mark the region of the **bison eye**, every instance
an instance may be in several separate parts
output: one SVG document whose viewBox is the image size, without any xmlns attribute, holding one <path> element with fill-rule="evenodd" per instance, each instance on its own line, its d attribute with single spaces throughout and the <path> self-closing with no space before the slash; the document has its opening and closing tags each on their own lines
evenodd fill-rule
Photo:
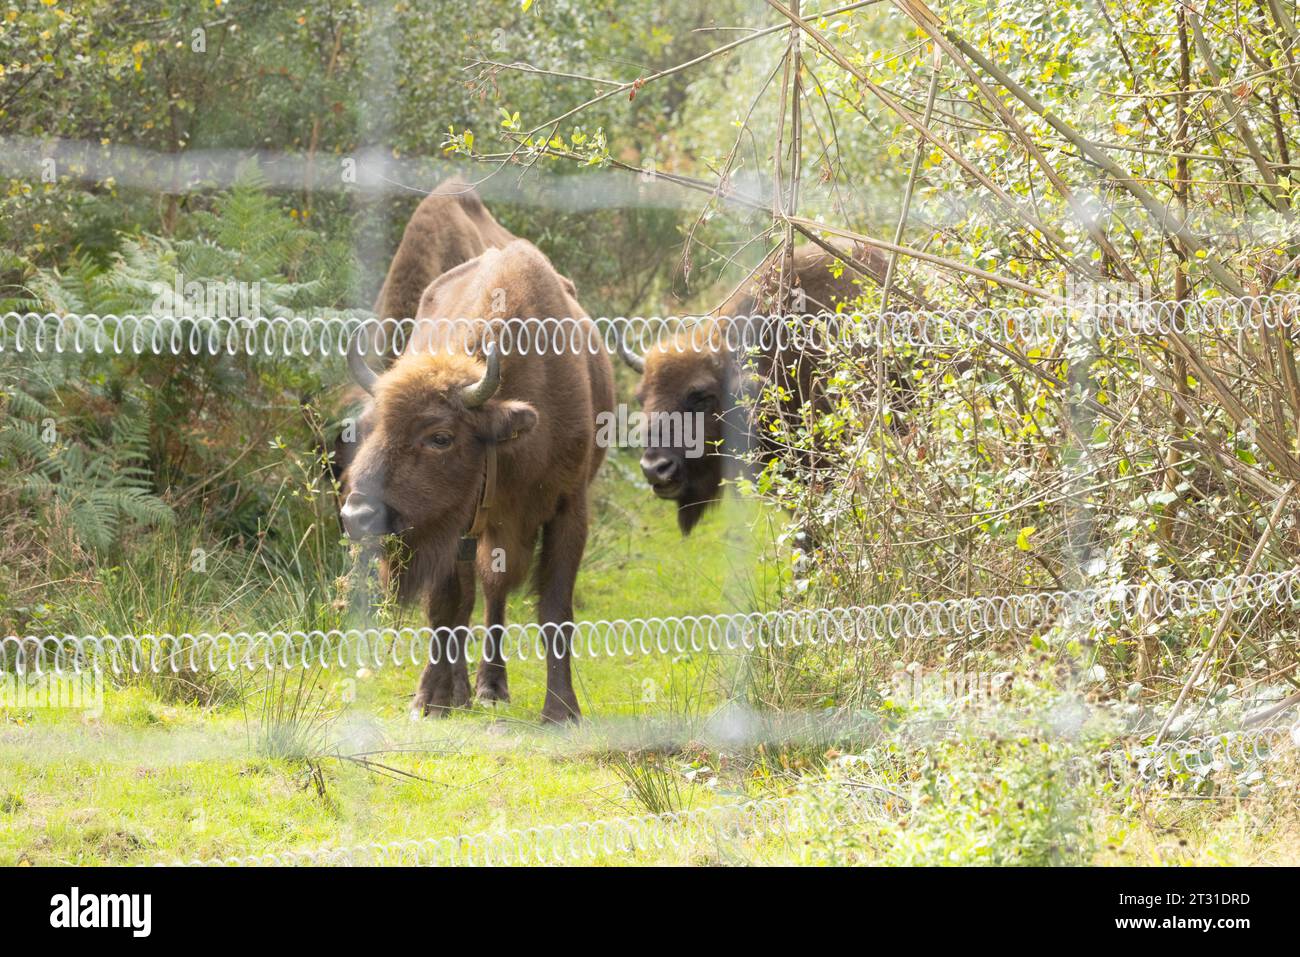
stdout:
<svg viewBox="0 0 1300 957">
<path fill-rule="evenodd" d="M 445 449 L 451 446 L 453 442 L 453 437 L 450 433 L 442 432 L 437 432 L 426 436 L 423 441 L 424 447 L 439 449 Z"/>
<path fill-rule="evenodd" d="M 711 393 L 700 390 L 696 390 L 689 393 L 686 400 L 686 408 L 691 411 L 702 411 L 708 409 L 713 403 L 713 397 Z"/>
</svg>

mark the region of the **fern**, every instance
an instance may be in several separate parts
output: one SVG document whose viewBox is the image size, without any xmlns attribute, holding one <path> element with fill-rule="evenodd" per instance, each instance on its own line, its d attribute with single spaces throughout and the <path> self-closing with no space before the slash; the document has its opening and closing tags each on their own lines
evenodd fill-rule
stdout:
<svg viewBox="0 0 1300 957">
<path fill-rule="evenodd" d="M 245 423 L 267 415 L 293 397 L 319 388 L 313 372 L 283 367 L 264 357 L 47 356 L 14 369 L 10 355 L 0 354 L 0 497 L 21 502 L 24 510 L 45 526 L 67 525 L 90 550 L 112 549 L 132 526 L 156 527 L 174 522 L 173 512 L 156 490 L 188 486 L 210 473 L 222 447 L 246 437 Z M 36 270 L 23 285 L 32 310 L 105 314 L 144 314 L 164 309 L 211 318 L 236 317 L 244 304 L 205 295 L 199 302 L 173 303 L 176 281 L 229 291 L 231 283 L 257 283 L 258 312 L 267 316 L 307 315 L 336 306 L 350 290 L 349 246 L 345 241 L 329 242 L 290 213 L 281 199 L 267 193 L 260 175 L 252 168 L 229 191 L 213 196 L 209 210 L 185 214 L 173 235 L 118 234 L 113 252 L 70 253 L 56 269 Z M 259 509 L 267 506 L 271 492 L 251 482 L 249 492 L 218 519 L 242 534 L 260 525 Z M 57 440 L 41 433 L 46 418 L 58 422 Z M 20 384 L 8 389 L 6 376 Z"/>
<path fill-rule="evenodd" d="M 33 509 L 40 524 L 50 526 L 65 522 L 85 548 L 103 552 L 115 546 L 126 522 L 152 527 L 171 525 L 175 517 L 170 507 L 153 492 L 148 464 L 148 428 L 145 419 L 122 414 L 116 421 L 111 442 L 98 444 L 76 442 L 48 444 L 41 435 L 41 425 L 27 416 L 52 417 L 48 408 L 37 399 L 16 388 L 7 392 L 5 403 L 9 413 L 0 424 L 0 462 L 17 468 L 7 470 L 9 491 L 16 493 L 19 502 Z"/>
<path fill-rule="evenodd" d="M 271 317 L 303 314 L 338 299 L 348 287 L 347 244 L 331 244 L 285 212 L 276 198 L 264 192 L 262 179 L 254 172 L 247 172 L 229 192 L 216 196 L 212 210 L 193 213 L 184 226 L 186 234 L 173 238 L 148 235 L 120 237 L 120 246 L 106 267 L 88 256 L 72 255 L 59 270 L 40 270 L 29 284 L 35 298 L 47 309 L 78 313 L 151 313 L 160 292 L 168 303 L 178 275 L 188 284 L 258 283 L 260 312 Z M 208 318 L 237 316 L 235 304 L 228 303 Z"/>
<path fill-rule="evenodd" d="M 10 465 L 22 459 L 37 460 L 41 458 L 49 451 L 39 434 L 39 428 L 34 422 L 11 419 L 0 430 L 0 464 Z"/>
<path fill-rule="evenodd" d="M 17 416 L 28 419 L 40 419 L 52 417 L 53 413 L 41 402 L 25 391 L 20 389 L 16 386 L 0 391 L 0 409 L 10 415 Z"/>
</svg>

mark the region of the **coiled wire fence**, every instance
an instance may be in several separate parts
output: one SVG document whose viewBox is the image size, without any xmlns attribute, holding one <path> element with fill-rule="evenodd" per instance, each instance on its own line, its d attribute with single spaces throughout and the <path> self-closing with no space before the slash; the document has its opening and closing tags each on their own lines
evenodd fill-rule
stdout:
<svg viewBox="0 0 1300 957">
<path fill-rule="evenodd" d="M 1115 339 L 1145 336 L 1192 335 L 1290 327 L 1300 315 L 1300 293 L 1178 301 L 1066 302 L 1058 306 L 980 308 L 888 313 L 830 312 L 727 316 L 605 317 L 504 317 L 485 320 L 501 354 L 527 355 L 662 350 L 689 351 L 824 351 L 884 346 L 950 348 L 981 341 L 1010 344 L 1090 334 Z M 484 334 L 484 319 L 437 319 L 437 337 L 427 335 L 433 324 L 426 320 L 366 317 L 358 315 L 221 317 L 9 312 L 0 314 L 0 353 L 225 356 L 276 358 L 343 357 L 355 337 L 363 354 L 395 355 L 414 348 L 476 352 Z"/>
<path fill-rule="evenodd" d="M 749 801 L 651 815 L 619 817 L 478 832 L 442 837 L 274 852 L 258 855 L 169 862 L 172 866 L 460 866 L 563 865 L 617 856 L 687 852 L 707 844 L 781 838 L 813 830 L 827 831 L 865 823 L 871 816 L 872 797 L 851 801 L 818 800 L 813 793 Z"/>
<path fill-rule="evenodd" d="M 410 666 L 474 656 L 475 643 L 486 651 L 499 650 L 505 660 L 544 660 L 552 644 L 575 659 L 763 651 L 770 648 L 844 645 L 868 641 L 974 638 L 993 633 L 1022 634 L 1052 626 L 1099 628 L 1117 621 L 1183 617 L 1232 608 L 1292 608 L 1300 603 L 1300 568 L 1284 571 L 1140 584 L 1123 582 L 1094 588 L 861 606 L 690 616 L 584 621 L 566 624 L 513 623 L 492 631 L 483 626 L 448 628 L 367 628 L 309 631 L 17 636 L 0 638 L 0 669 L 24 673 L 108 671 L 116 674 L 308 668 Z"/>
<path fill-rule="evenodd" d="M 1238 775 L 1256 771 L 1284 751 L 1300 746 L 1300 723 L 1290 724 L 1272 724 L 1262 727 L 1200 733 L 1155 744 L 1137 744 L 1109 749 L 1098 755 L 1098 764 L 1113 783 L 1122 784 L 1131 781 L 1150 784 L 1185 776 L 1203 778 L 1213 773 L 1227 771 Z"/>
</svg>

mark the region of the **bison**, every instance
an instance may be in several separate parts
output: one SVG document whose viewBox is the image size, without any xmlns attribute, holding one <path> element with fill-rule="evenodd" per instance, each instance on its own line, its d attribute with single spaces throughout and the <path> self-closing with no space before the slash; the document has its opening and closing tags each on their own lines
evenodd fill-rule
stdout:
<svg viewBox="0 0 1300 957">
<path fill-rule="evenodd" d="M 473 187 L 456 177 L 442 183 L 420 202 L 409 220 L 378 296 L 374 312 L 379 319 L 410 319 L 416 315 L 423 293 L 431 282 L 448 270 L 479 255 L 489 248 L 502 248 L 517 238 L 496 222 Z"/>
<path fill-rule="evenodd" d="M 534 563 L 540 620 L 547 644 L 547 679 L 543 721 L 562 722 L 580 716 L 569 665 L 575 582 L 588 534 L 588 490 L 605 454 L 595 441 L 597 416 L 613 411 L 612 367 L 604 350 L 508 354 L 499 349 L 503 317 L 576 317 L 582 334 L 599 341 L 570 284 L 534 245 L 517 239 L 499 248 L 489 248 L 431 281 L 418 302 L 416 331 L 401 356 L 382 374 L 368 366 L 355 338 L 348 354 L 352 375 L 370 396 L 354 455 L 343 477 L 342 521 L 349 538 L 372 543 L 384 536 L 397 536 L 402 545 L 384 564 L 402 602 L 423 599 L 435 638 L 413 702 L 418 712 L 441 714 L 470 702 L 463 632 L 472 615 L 477 577 L 485 596 L 487 635 L 476 679 L 476 697 L 487 702 L 510 700 L 502 642 L 508 595 L 524 583 Z"/>
<path fill-rule="evenodd" d="M 496 222 L 473 187 L 456 177 L 442 183 L 421 201 L 409 220 L 376 301 L 374 312 L 381 324 L 389 320 L 409 320 L 416 316 L 423 295 L 430 283 L 449 270 L 479 255 L 489 248 L 502 248 L 517 238 Z M 355 442 L 344 439 L 354 430 L 344 429 L 334 442 L 328 469 L 335 484 L 340 482 L 356 450 Z M 387 336 L 375 335 L 367 348 L 387 352 Z M 395 356 L 385 353 L 384 358 L 389 361 Z M 345 421 L 359 418 L 351 413 Z"/>
<path fill-rule="evenodd" d="M 727 349 L 727 326 L 740 317 L 784 311 L 773 306 L 760 281 L 734 295 L 700 328 L 680 333 L 676 340 L 653 346 L 643 358 L 621 348 L 622 357 L 643 376 L 636 392 L 646 417 L 703 414 L 706 455 L 690 458 L 680 443 L 649 444 L 639 465 L 656 496 L 676 502 L 678 523 L 683 534 L 689 534 L 709 507 L 717 501 L 722 480 L 734 472 L 740 456 L 751 448 L 756 431 L 762 452 L 775 453 L 764 429 L 755 429 L 742 400 L 754 397 L 763 384 L 777 384 L 783 397 L 778 415 L 797 415 L 810 402 L 814 409 L 825 409 L 825 400 L 815 385 L 816 355 L 789 348 L 778 354 L 774 350 L 756 355 L 747 369 L 744 357 Z M 800 313 L 829 311 L 860 296 L 856 270 L 842 266 L 848 260 L 876 279 L 885 275 L 885 259 L 874 252 L 855 255 L 849 248 L 836 247 L 842 255 L 834 255 L 817 246 L 798 247 L 793 254 L 794 276 L 783 305 Z M 660 437 L 672 431 L 660 429 Z"/>
</svg>

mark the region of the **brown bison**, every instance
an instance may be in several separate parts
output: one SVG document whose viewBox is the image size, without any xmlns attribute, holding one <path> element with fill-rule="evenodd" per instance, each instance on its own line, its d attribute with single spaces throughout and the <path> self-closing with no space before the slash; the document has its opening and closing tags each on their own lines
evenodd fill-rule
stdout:
<svg viewBox="0 0 1300 957">
<path fill-rule="evenodd" d="M 377 319 L 409 319 L 415 317 L 425 290 L 431 282 L 448 270 L 479 255 L 487 249 L 504 247 L 517 238 L 496 222 L 473 187 L 454 177 L 441 184 L 420 202 L 407 225 L 376 302 L 374 311 Z"/>
<path fill-rule="evenodd" d="M 843 265 L 849 258 L 874 278 L 884 277 L 885 259 L 873 252 L 855 254 L 849 247 L 837 245 L 838 257 L 817 246 L 805 245 L 794 250 L 794 277 L 780 303 L 763 289 L 776 272 L 775 256 L 760 279 L 728 300 L 701 328 L 680 333 L 676 340 L 652 346 L 644 357 L 622 350 L 624 360 L 643 375 L 636 393 L 646 417 L 700 413 L 703 417 L 705 456 L 690 457 L 678 442 L 648 444 L 639 464 L 656 496 L 677 502 L 679 528 L 688 535 L 708 508 L 719 499 L 721 482 L 736 471 L 740 456 L 751 448 L 756 438 L 763 453 L 776 453 L 764 429 L 755 429 L 742 400 L 754 397 L 765 384 L 779 385 L 784 398 L 776 415 L 797 417 L 808 402 L 817 410 L 826 407 L 815 378 L 817 355 L 792 349 L 755 354 L 749 364 L 727 348 L 727 331 L 736 332 L 732 318 L 785 312 L 808 313 L 835 311 L 837 304 L 855 301 L 861 293 L 859 273 Z M 682 430 L 659 429 L 657 435 L 677 436 Z"/>
<path fill-rule="evenodd" d="M 403 354 L 382 374 L 370 369 L 354 342 L 348 357 L 353 376 L 370 396 L 355 454 L 343 477 L 342 521 L 349 538 L 371 542 L 386 534 L 401 538 L 400 554 L 386 563 L 402 601 L 423 600 L 433 629 L 463 629 L 468 625 L 475 598 L 475 578 L 483 584 L 488 632 L 476 679 L 476 696 L 485 701 L 509 700 L 501 638 L 508 595 L 525 581 L 540 536 L 535 576 L 540 618 L 547 641 L 547 686 L 542 719 L 553 722 L 576 719 L 580 713 L 568 665 L 574 587 L 588 532 L 588 489 L 605 455 L 595 440 L 597 415 L 613 410 L 612 368 L 605 352 L 499 354 L 496 343 L 502 328 L 496 317 L 577 317 L 589 326 L 571 285 L 531 243 L 517 239 L 502 248 L 492 248 L 439 276 L 425 289 L 417 310 L 417 330 Z M 414 706 L 422 713 L 442 713 L 470 702 L 463 633 L 436 631 L 431 658 L 420 679 Z"/>
<path fill-rule="evenodd" d="M 373 313 L 380 322 L 409 320 L 416 316 L 423 295 L 429 284 L 447 271 L 483 253 L 486 249 L 503 247 L 517 238 L 496 222 L 473 187 L 456 177 L 442 183 L 421 201 L 409 220 L 376 301 Z M 344 428 L 343 433 L 334 443 L 334 453 L 330 461 L 330 470 L 335 482 L 339 482 L 357 449 L 355 443 L 344 438 L 356 430 Z M 378 333 L 366 348 L 367 352 L 386 350 L 388 338 Z M 385 353 L 382 358 L 389 362 L 394 356 Z"/>
</svg>

